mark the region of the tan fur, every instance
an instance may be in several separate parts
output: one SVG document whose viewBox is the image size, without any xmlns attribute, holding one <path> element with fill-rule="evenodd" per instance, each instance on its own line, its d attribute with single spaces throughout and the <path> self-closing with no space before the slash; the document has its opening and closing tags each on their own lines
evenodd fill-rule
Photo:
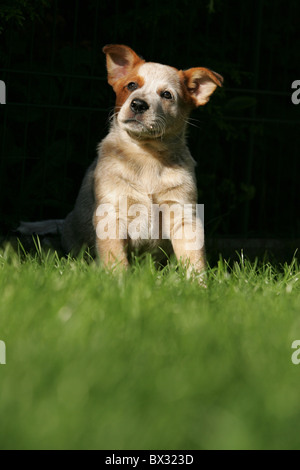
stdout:
<svg viewBox="0 0 300 470">
<path fill-rule="evenodd" d="M 129 47 L 121 45 L 109 45 L 104 48 L 107 58 L 108 80 L 116 92 L 116 113 L 109 133 L 99 146 L 97 159 L 87 172 L 74 209 L 64 222 L 63 243 L 66 250 L 78 250 L 84 242 L 95 247 L 101 261 L 108 266 L 119 262 L 126 267 L 128 248 L 132 249 L 145 246 L 152 249 L 159 245 L 164 245 L 166 241 L 161 239 L 148 241 L 142 240 L 121 239 L 119 232 L 116 239 L 102 240 L 96 235 L 98 222 L 102 219 L 97 214 L 97 207 L 104 204 L 112 204 L 117 212 L 119 198 L 126 196 L 130 204 L 141 204 L 150 210 L 151 204 L 166 204 L 170 206 L 175 203 L 180 205 L 197 203 L 197 192 L 194 168 L 195 164 L 186 144 L 185 135 L 187 119 L 192 108 L 207 103 L 210 94 L 222 83 L 222 76 L 203 68 L 194 68 L 187 71 L 180 71 L 172 67 L 143 61 Z M 205 268 L 204 244 L 199 244 L 199 248 L 191 251 L 187 250 L 187 243 L 184 238 L 179 240 L 174 235 L 179 226 L 187 222 L 177 219 L 174 213 L 171 225 L 171 244 L 176 256 L 187 264 L 190 271 L 194 269 L 201 273 Z M 146 111 L 138 113 L 132 111 L 132 103 L 141 101 L 146 103 L 148 107 Z M 163 91 L 170 91 L 172 99 L 162 97 Z M 144 215 L 140 214 L 141 225 L 149 223 Z M 136 88 L 132 91 L 126 86 L 131 82 L 136 83 Z M 128 210 L 128 221 L 132 220 Z"/>
</svg>

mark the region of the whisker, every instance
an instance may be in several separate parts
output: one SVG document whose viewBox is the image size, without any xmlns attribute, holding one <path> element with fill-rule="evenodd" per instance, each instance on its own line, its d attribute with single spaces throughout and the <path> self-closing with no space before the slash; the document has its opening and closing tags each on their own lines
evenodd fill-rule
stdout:
<svg viewBox="0 0 300 470">
<path fill-rule="evenodd" d="M 189 122 L 190 121 L 193 121 L 201 123 L 201 122 L 203 122 L 198 119 L 190 117 L 188 117 Z"/>
<path fill-rule="evenodd" d="M 189 125 L 194 127 L 198 129 L 200 129 L 200 126 L 193 123 L 188 120 L 185 120 L 185 122 Z"/>
<path fill-rule="evenodd" d="M 108 116 L 108 121 L 110 122 L 117 116 L 118 112 L 121 108 L 122 107 L 115 107 L 111 109 Z"/>
<path fill-rule="evenodd" d="M 195 122 L 200 124 L 201 124 L 201 121 L 197 119 L 189 117 L 183 114 L 181 114 L 180 117 L 185 124 L 186 122 L 186 124 L 197 128 L 198 130 L 200 127 L 200 126 L 196 124 L 195 123 Z M 191 121 L 195 121 L 193 122 Z"/>
</svg>

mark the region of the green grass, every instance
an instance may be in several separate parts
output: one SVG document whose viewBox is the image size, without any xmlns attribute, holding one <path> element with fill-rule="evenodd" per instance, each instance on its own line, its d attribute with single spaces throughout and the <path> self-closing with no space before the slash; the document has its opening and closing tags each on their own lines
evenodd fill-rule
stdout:
<svg viewBox="0 0 300 470">
<path fill-rule="evenodd" d="M 209 269 L 207 289 L 202 288 L 195 282 L 185 279 L 183 271 L 172 266 L 160 271 L 156 271 L 150 258 L 136 263 L 130 272 L 110 274 L 93 263 L 89 264 L 82 257 L 77 260 L 59 258 L 54 254 L 46 254 L 39 249 L 35 256 L 16 255 L 8 245 L 0 253 L 0 339 L 6 342 L 8 364 L 0 366 L 0 449 L 174 449 L 299 449 L 300 421 L 300 366 L 291 364 L 292 342 L 300 338 L 300 271 L 296 262 L 276 269 L 270 264 L 250 263 L 242 258 L 230 268 L 226 261 L 220 261 L 217 267 Z"/>
</svg>

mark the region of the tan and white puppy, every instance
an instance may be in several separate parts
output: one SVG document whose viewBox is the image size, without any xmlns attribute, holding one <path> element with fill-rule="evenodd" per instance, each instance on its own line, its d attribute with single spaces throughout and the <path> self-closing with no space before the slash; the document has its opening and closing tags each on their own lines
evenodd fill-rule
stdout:
<svg viewBox="0 0 300 470">
<path fill-rule="evenodd" d="M 205 68 L 198 67 L 183 71 L 162 64 L 146 62 L 130 48 L 124 45 L 108 45 L 103 48 L 107 60 L 108 82 L 113 88 L 116 94 L 115 112 L 109 133 L 99 146 L 98 157 L 86 174 L 74 209 L 62 224 L 62 245 L 67 252 L 79 250 L 84 244 L 94 248 L 104 265 L 128 264 L 128 253 L 136 248 L 151 249 L 160 246 L 169 253 L 171 248 L 178 259 L 188 264 L 188 271 L 194 270 L 199 273 L 205 271 L 204 234 L 203 226 L 197 241 L 191 245 L 190 234 L 195 232 L 197 192 L 194 168 L 195 163 L 188 149 L 185 136 L 189 115 L 193 108 L 206 104 L 210 96 L 223 81 L 220 75 Z M 169 236 L 166 240 L 163 216 L 153 217 L 152 206 L 170 208 Z M 109 233 L 107 237 L 103 236 L 103 219 L 107 228 L 114 219 L 117 223 L 117 228 Z M 192 204 L 192 213 L 190 217 L 183 217 L 183 212 L 177 209 Z M 138 229 L 133 237 L 129 229 L 130 223 L 138 219 Z M 153 223 L 158 225 L 155 238 L 148 236 L 153 227 Z M 122 204 L 126 197 L 126 205 Z"/>
</svg>

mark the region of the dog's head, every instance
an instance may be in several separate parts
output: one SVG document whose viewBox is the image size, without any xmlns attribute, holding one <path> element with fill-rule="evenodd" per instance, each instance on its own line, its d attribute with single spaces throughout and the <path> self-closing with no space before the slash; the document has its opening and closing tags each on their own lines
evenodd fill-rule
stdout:
<svg viewBox="0 0 300 470">
<path fill-rule="evenodd" d="M 222 86 L 223 78 L 218 74 L 208 69 L 200 67 L 182 71 L 172 67 L 156 63 L 146 62 L 127 46 L 121 45 L 107 45 L 103 49 L 107 59 L 108 81 L 116 93 L 116 112 L 118 124 L 131 135 L 140 139 L 158 138 L 165 136 L 180 135 L 185 128 L 187 117 L 192 109 L 207 103 L 210 96 L 218 86 Z"/>
</svg>

